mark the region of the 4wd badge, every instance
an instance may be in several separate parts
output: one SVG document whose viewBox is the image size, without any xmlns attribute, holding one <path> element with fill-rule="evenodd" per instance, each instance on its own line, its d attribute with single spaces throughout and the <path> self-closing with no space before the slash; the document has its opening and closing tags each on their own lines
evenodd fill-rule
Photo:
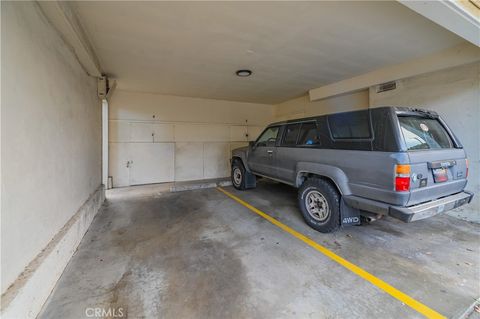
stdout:
<svg viewBox="0 0 480 319">
<path fill-rule="evenodd" d="M 356 224 L 360 223 L 360 221 L 359 217 L 344 217 L 342 221 L 342 224 Z"/>
</svg>

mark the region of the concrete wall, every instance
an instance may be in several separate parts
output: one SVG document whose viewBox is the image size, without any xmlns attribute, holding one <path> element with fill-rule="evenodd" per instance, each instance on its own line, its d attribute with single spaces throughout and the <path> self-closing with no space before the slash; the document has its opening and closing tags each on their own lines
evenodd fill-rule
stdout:
<svg viewBox="0 0 480 319">
<path fill-rule="evenodd" d="M 36 284 L 33 299 L 26 298 L 20 307 L 25 313 L 9 313 L 15 317 L 35 316 L 35 311 L 30 308 L 34 304 L 38 309 L 47 296 L 87 228 L 92 217 L 85 219 L 84 225 L 76 230 L 74 238 L 65 249 L 57 249 L 47 256 L 47 250 L 42 252 L 54 239 L 65 243 L 63 235 L 69 234 L 70 228 L 64 228 L 73 220 L 82 209 L 88 207 L 90 215 L 95 214 L 102 199 L 101 187 L 101 107 L 96 95 L 96 79 L 88 77 L 69 48 L 45 18 L 36 2 L 1 2 L 1 67 L 2 71 L 1 126 L 2 201 L 1 208 L 1 292 L 16 290 L 2 297 L 2 313 L 9 302 L 13 302 L 30 277 L 47 258 L 56 266 L 47 271 Z M 25 269 L 27 270 L 12 289 L 7 289 Z M 89 199 L 94 203 L 89 207 Z"/>
<path fill-rule="evenodd" d="M 251 140 L 255 139 L 265 126 L 273 120 L 273 106 L 269 105 L 163 95 L 118 90 L 114 93 L 109 105 L 109 175 L 113 177 L 113 187 L 152 183 L 191 180 L 225 177 L 229 175 L 229 160 L 231 149 L 245 145 Z M 130 162 L 128 168 L 126 162 Z"/>
<path fill-rule="evenodd" d="M 275 119 L 279 121 L 282 120 L 291 119 L 300 117 L 320 115 L 324 114 L 368 108 L 369 104 L 369 94 L 368 90 L 364 90 L 355 92 L 311 102 L 308 95 L 309 94 L 275 105 Z"/>
<path fill-rule="evenodd" d="M 480 63 L 474 63 L 430 73 L 397 81 L 397 89 L 376 94 L 376 87 L 370 88 L 370 106 L 374 107 L 386 105 L 395 106 L 419 106 L 437 111 L 446 121 L 453 130 L 464 146 L 467 152 L 470 165 L 468 189 L 476 193 L 475 202 L 466 208 L 475 211 L 477 215 L 480 210 L 480 128 L 479 124 L 480 116 Z"/>
</svg>

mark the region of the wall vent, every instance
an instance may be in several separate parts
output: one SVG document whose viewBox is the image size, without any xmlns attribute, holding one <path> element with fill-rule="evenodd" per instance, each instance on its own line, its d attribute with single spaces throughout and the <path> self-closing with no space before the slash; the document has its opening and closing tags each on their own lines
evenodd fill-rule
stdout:
<svg viewBox="0 0 480 319">
<path fill-rule="evenodd" d="M 376 89 L 376 92 L 379 93 L 396 89 L 397 86 L 396 81 L 393 81 L 384 83 L 378 85 Z"/>
</svg>

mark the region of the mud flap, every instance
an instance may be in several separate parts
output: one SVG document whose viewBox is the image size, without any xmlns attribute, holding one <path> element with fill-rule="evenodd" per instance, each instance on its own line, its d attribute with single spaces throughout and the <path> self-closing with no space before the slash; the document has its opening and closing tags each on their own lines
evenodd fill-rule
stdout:
<svg viewBox="0 0 480 319">
<path fill-rule="evenodd" d="M 249 189 L 257 187 L 256 186 L 256 176 L 250 172 L 249 173 L 246 169 L 245 172 L 245 188 Z"/>
<path fill-rule="evenodd" d="M 349 206 L 346 203 L 342 197 L 340 204 L 340 221 L 342 226 L 347 226 L 360 225 L 361 222 L 360 217 L 360 210 Z"/>
</svg>

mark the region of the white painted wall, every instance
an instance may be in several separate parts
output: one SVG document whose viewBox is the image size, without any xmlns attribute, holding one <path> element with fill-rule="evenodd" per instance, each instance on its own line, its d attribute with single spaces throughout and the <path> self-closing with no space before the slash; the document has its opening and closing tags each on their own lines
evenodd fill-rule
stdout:
<svg viewBox="0 0 480 319">
<path fill-rule="evenodd" d="M 478 213 L 480 209 L 480 124 L 480 62 L 434 72 L 397 81 L 397 89 L 376 94 L 375 87 L 370 87 L 370 107 L 385 106 L 418 106 L 437 111 L 446 121 L 463 144 L 468 156 L 470 165 L 468 189 L 476 193 L 473 204 L 468 207 Z"/>
<path fill-rule="evenodd" d="M 273 121 L 273 105 L 173 96 L 116 90 L 109 104 L 109 140 L 110 152 L 109 175 L 113 177 L 113 187 L 160 182 L 195 180 L 224 177 L 229 175 L 229 161 L 231 149 L 245 145 L 250 140 L 255 139 L 267 124 Z"/>
<path fill-rule="evenodd" d="M 276 105 L 275 108 L 275 118 L 277 121 L 291 119 L 302 117 L 319 115 L 338 112 L 369 108 L 369 94 L 368 90 L 359 91 L 311 102 L 308 94 L 302 96 Z"/>
<path fill-rule="evenodd" d="M 2 201 L 1 206 L 1 289 L 3 293 L 31 261 L 37 256 L 98 188 L 101 183 L 101 107 L 96 95 L 96 80 L 86 75 L 69 48 L 44 17 L 36 2 L 1 2 L 1 21 L 2 68 L 1 125 Z M 47 284 L 45 280 L 36 287 L 36 299 L 41 305 L 42 299 L 40 292 Z M 44 280 L 49 276 L 59 276 L 63 268 L 58 267 L 42 277 Z M 65 265 L 69 258 L 66 254 L 66 260 L 53 260 L 56 265 Z M 72 254 L 75 247 L 67 247 Z M 84 236 L 79 230 L 75 236 Z M 57 255 L 64 252 L 56 250 Z M 24 304 L 23 309 L 31 306 Z M 50 285 L 46 292 L 48 297 Z"/>
</svg>

